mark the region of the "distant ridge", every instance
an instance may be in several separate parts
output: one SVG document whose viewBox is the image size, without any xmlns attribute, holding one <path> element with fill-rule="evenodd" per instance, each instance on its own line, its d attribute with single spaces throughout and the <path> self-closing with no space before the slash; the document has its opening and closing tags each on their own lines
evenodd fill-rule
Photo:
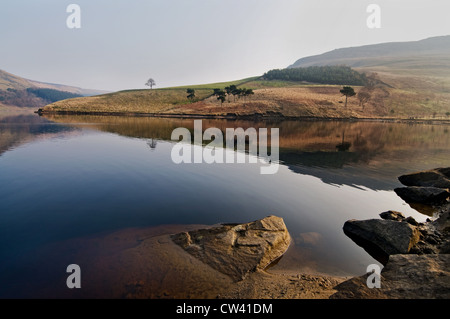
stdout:
<svg viewBox="0 0 450 319">
<path fill-rule="evenodd" d="M 22 77 L 12 74 L 0 69 L 0 90 L 14 89 L 19 90 L 23 90 L 29 88 L 44 88 L 51 89 L 73 93 L 78 94 L 85 96 L 89 96 L 110 93 L 107 91 L 89 89 L 85 89 L 77 87 L 59 84 L 41 82 L 33 80 L 26 79 Z"/>
<path fill-rule="evenodd" d="M 397 68 L 401 63 L 408 62 L 411 64 L 421 63 L 426 66 L 435 67 L 440 67 L 434 61 L 432 65 L 427 60 L 431 57 L 444 60 L 445 67 L 450 67 L 449 61 L 450 51 L 450 35 L 429 38 L 418 41 L 385 43 L 337 49 L 318 55 L 301 58 L 287 68 L 332 65 L 347 65 L 351 67 L 373 67 L 393 65 Z"/>
</svg>

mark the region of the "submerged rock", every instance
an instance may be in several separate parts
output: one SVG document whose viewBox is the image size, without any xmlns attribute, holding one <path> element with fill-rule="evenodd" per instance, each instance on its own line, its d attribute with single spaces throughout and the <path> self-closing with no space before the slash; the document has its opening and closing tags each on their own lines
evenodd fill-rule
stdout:
<svg viewBox="0 0 450 319">
<path fill-rule="evenodd" d="M 437 205 L 441 204 L 446 203 L 450 195 L 450 193 L 448 189 L 439 188 L 435 187 L 422 187 L 412 186 L 410 187 L 398 188 L 394 189 L 394 190 L 398 196 L 408 203 L 420 203 L 424 204 Z"/>
<path fill-rule="evenodd" d="M 244 279 L 249 272 L 264 269 L 283 255 L 289 246 L 290 242 L 290 236 L 282 218 L 274 216 L 265 217 L 267 218 L 244 224 L 226 224 L 219 227 L 186 232 L 172 235 L 172 240 L 192 255 L 213 268 L 223 273 L 228 275 L 236 281 Z"/>
<path fill-rule="evenodd" d="M 439 188 L 450 188 L 450 168 L 439 168 L 435 169 L 426 171 L 418 172 L 400 176 L 399 180 L 403 185 L 408 186 L 434 187 Z"/>
<path fill-rule="evenodd" d="M 420 234 L 417 228 L 406 222 L 402 222 L 391 220 L 372 219 L 363 221 L 353 220 L 345 222 L 343 229 L 345 234 L 349 237 L 357 244 L 363 248 L 374 258 L 384 265 L 387 263 L 390 255 L 399 254 L 407 254 L 411 249 L 420 240 Z"/>
</svg>

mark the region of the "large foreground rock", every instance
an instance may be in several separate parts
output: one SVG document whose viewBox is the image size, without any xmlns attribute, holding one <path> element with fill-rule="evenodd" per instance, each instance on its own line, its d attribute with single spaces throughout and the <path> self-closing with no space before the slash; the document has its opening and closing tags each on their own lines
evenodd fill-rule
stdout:
<svg viewBox="0 0 450 319">
<path fill-rule="evenodd" d="M 435 187 L 422 187 L 412 186 L 410 187 L 396 188 L 394 190 L 398 196 L 408 203 L 417 203 L 431 205 L 438 205 L 446 203 L 450 195 L 450 193 L 448 189 L 439 188 Z"/>
<path fill-rule="evenodd" d="M 400 176 L 399 180 L 403 185 L 410 186 L 434 187 L 439 188 L 450 188 L 450 168 L 439 168 L 435 169 L 426 171 L 418 172 Z"/>
<path fill-rule="evenodd" d="M 270 216 L 263 219 L 245 224 L 231 225 L 227 224 L 220 227 L 199 230 L 180 233 L 172 236 L 172 240 L 192 255 L 217 270 L 232 277 L 235 280 L 242 280 L 250 272 L 260 269 L 264 269 L 270 264 L 281 257 L 290 245 L 290 236 L 282 218 L 274 216 Z"/>
<path fill-rule="evenodd" d="M 411 249 L 419 240 L 420 234 L 417 228 L 405 221 L 386 220 L 376 219 L 368 220 L 350 220 L 345 223 L 343 229 L 345 234 L 353 240 L 357 244 L 362 247 L 374 258 L 384 265 L 387 263 L 390 255 L 399 254 L 407 254 Z"/>
<path fill-rule="evenodd" d="M 410 254 L 406 255 L 394 255 L 390 257 L 388 262 L 381 272 L 381 288 L 367 288 L 367 275 L 353 278 L 338 285 L 334 288 L 339 291 L 330 297 L 334 299 L 349 298 L 355 298 L 362 299 L 369 298 L 424 299 L 450 299 L 450 255 L 446 254 L 434 255 L 421 255 Z"/>
</svg>

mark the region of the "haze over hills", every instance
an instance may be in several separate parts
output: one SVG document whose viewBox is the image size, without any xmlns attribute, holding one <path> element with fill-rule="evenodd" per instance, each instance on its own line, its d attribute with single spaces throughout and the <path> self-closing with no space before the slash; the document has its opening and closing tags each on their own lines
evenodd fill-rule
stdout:
<svg viewBox="0 0 450 319">
<path fill-rule="evenodd" d="M 106 91 L 87 89 L 59 84 L 47 83 L 26 79 L 16 75 L 0 70 L 0 105 L 5 105 L 23 107 L 40 107 L 52 102 L 67 98 L 71 98 L 79 96 L 90 96 L 107 93 Z"/>
<path fill-rule="evenodd" d="M 389 68 L 398 70 L 417 69 L 430 75 L 448 75 L 450 68 L 450 35 L 446 36 L 433 37 L 418 41 L 384 43 L 357 47 L 341 48 L 318 55 L 301 58 L 288 68 L 293 68 L 313 66 L 336 65 L 346 65 L 355 68 L 369 68 L 376 69 Z"/>
<path fill-rule="evenodd" d="M 90 89 L 85 89 L 77 87 L 59 84 L 49 83 L 26 79 L 16 75 L 7 72 L 0 69 L 0 90 L 5 90 L 9 88 L 18 90 L 22 89 L 31 88 L 45 88 L 68 92 L 77 94 L 85 96 L 89 96 L 108 93 L 110 92 L 106 91 Z"/>
</svg>

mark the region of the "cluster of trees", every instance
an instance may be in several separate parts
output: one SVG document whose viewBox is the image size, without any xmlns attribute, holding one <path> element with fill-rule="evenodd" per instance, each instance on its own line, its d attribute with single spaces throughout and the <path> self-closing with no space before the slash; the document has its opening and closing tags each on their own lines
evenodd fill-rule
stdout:
<svg viewBox="0 0 450 319">
<path fill-rule="evenodd" d="M 225 88 L 224 90 L 220 89 L 214 89 L 213 96 L 217 96 L 217 100 L 221 101 L 221 105 L 226 99 L 227 96 L 228 98 L 228 102 L 230 102 L 230 96 L 233 95 L 233 98 L 235 102 L 237 96 L 238 100 L 242 97 L 244 98 L 249 96 L 254 95 L 254 93 L 252 89 L 243 88 L 239 88 L 235 85 L 231 85 L 226 87 Z"/>
<path fill-rule="evenodd" d="M 226 97 L 226 92 L 224 90 L 220 89 L 214 89 L 213 96 L 217 96 L 217 101 L 218 99 L 221 103 L 221 104 L 225 101 Z"/>
<path fill-rule="evenodd" d="M 347 66 L 312 66 L 310 67 L 282 69 L 277 69 L 266 72 L 262 77 L 266 80 L 298 81 L 304 81 L 308 82 L 324 84 L 348 85 L 364 86 L 367 82 L 367 78 L 364 73 L 360 73 Z"/>
<path fill-rule="evenodd" d="M 41 99 L 30 93 L 25 90 L 18 90 L 10 88 L 6 90 L 0 90 L 0 103 L 6 105 L 16 106 L 21 107 L 30 107 L 37 108 L 45 106 L 47 103 Z"/>
<path fill-rule="evenodd" d="M 186 93 L 188 94 L 187 97 L 191 102 L 195 99 L 196 95 L 195 94 L 195 90 L 193 89 L 189 89 L 191 88 L 187 89 Z"/>
<path fill-rule="evenodd" d="M 364 109 L 366 103 L 370 100 L 373 106 L 381 110 L 384 106 L 384 99 L 390 96 L 390 94 L 386 87 L 390 87 L 389 85 L 381 81 L 376 73 L 372 73 L 366 76 L 366 82 L 364 86 L 359 90 L 357 94 L 352 87 L 348 86 L 344 86 L 339 92 L 346 97 L 345 106 L 347 106 L 347 101 L 348 97 L 352 97 L 356 95 L 359 101 L 360 106 Z"/>
<path fill-rule="evenodd" d="M 254 95 L 254 93 L 252 89 L 243 88 L 239 88 L 235 85 L 231 85 L 229 86 L 228 86 L 223 89 L 217 88 L 213 89 L 213 96 L 216 96 L 218 101 L 219 100 L 221 104 L 228 98 L 228 102 L 230 102 L 230 97 L 232 94 L 235 102 L 237 97 L 238 101 L 241 98 L 250 97 L 248 96 Z M 190 88 L 186 90 L 187 96 L 188 99 L 192 102 L 195 98 L 196 97 L 194 89 Z"/>
<path fill-rule="evenodd" d="M 386 86 L 390 86 L 380 80 L 377 73 L 372 73 L 366 76 L 366 83 L 364 87 L 360 89 L 357 95 L 358 101 L 359 99 L 360 106 L 364 109 L 366 103 L 371 99 L 373 104 L 379 107 L 384 107 L 384 99 L 390 96 L 389 92 L 386 88 Z"/>
<path fill-rule="evenodd" d="M 83 96 L 81 95 L 68 92 L 51 89 L 37 88 L 30 88 L 18 90 L 13 88 L 9 88 L 6 90 L 0 90 L 0 103 L 7 105 L 22 107 L 28 107 L 37 108 L 42 107 L 50 103 L 69 98 L 79 97 Z"/>
<path fill-rule="evenodd" d="M 62 100 L 71 98 L 82 97 L 82 95 L 74 93 L 52 89 L 46 88 L 29 88 L 26 90 L 30 93 L 34 94 L 34 95 L 43 99 L 51 103 Z"/>
</svg>

